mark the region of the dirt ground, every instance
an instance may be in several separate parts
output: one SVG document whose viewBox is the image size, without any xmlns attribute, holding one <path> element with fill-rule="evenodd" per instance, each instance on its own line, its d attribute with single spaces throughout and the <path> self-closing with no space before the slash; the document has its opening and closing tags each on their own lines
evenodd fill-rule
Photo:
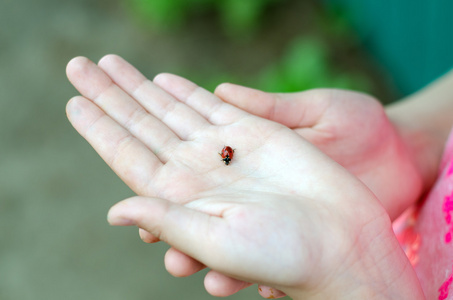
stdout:
<svg viewBox="0 0 453 300">
<path fill-rule="evenodd" d="M 201 66 L 207 70 L 217 59 L 232 60 L 231 53 L 242 47 L 245 55 L 236 57 L 236 65 L 243 66 L 246 73 L 278 52 L 278 48 L 263 50 L 257 58 L 244 44 L 231 48 L 211 40 L 212 33 L 200 24 L 191 24 L 199 32 L 191 37 L 181 32 L 164 35 L 147 31 L 132 22 L 118 1 L 2 0 L 0 6 L 0 224 L 0 300 L 55 299 L 134 299 L 213 299 L 203 288 L 203 272 L 190 278 L 176 279 L 166 272 L 163 263 L 163 256 L 167 248 L 166 244 L 146 245 L 139 239 L 136 228 L 111 228 L 106 221 L 106 213 L 111 205 L 133 194 L 116 176 L 71 126 L 65 117 L 65 104 L 76 92 L 65 77 L 65 65 L 73 56 L 84 55 L 96 61 L 108 53 L 120 54 L 151 77 L 161 71 L 176 71 Z M 254 286 L 227 299 L 261 299 Z M 200 43 L 208 54 L 203 59 L 199 57 Z M 283 38 L 281 34 L 270 32 L 269 39 Z"/>
</svg>

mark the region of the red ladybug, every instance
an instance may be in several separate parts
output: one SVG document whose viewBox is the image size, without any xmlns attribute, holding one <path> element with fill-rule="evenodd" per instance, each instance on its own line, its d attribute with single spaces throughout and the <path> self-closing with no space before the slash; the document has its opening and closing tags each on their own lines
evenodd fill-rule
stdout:
<svg viewBox="0 0 453 300">
<path fill-rule="evenodd" d="M 234 149 L 233 149 L 229 146 L 224 146 L 224 147 L 219 155 L 222 157 L 222 161 L 226 164 L 224 165 L 229 165 L 229 164 L 233 157 L 234 153 Z"/>
</svg>

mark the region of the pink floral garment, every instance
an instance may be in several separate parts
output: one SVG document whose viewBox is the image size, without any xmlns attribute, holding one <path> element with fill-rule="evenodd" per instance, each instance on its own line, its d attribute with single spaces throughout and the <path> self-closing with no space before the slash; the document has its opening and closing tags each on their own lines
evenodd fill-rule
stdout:
<svg viewBox="0 0 453 300">
<path fill-rule="evenodd" d="M 427 299 L 436 299 L 440 300 L 453 299 L 453 131 L 452 131 L 445 148 L 439 171 L 438 179 L 422 204 L 409 210 L 400 218 L 395 222 L 394 227 L 400 242 L 408 257 L 416 271 L 421 283 Z"/>
</svg>

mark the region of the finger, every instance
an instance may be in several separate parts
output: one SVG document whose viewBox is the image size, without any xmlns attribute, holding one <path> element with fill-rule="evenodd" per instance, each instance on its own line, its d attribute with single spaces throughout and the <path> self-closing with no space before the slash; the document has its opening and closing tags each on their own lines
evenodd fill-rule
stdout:
<svg viewBox="0 0 453 300">
<path fill-rule="evenodd" d="M 176 249 L 172 247 L 166 252 L 164 262 L 165 260 L 165 265 L 168 272 L 172 275 L 176 277 L 186 277 L 194 274 L 204 269 L 205 265 L 190 257 Z"/>
<path fill-rule="evenodd" d="M 229 83 L 220 84 L 215 90 L 214 94 L 224 101 L 255 115 L 263 118 L 270 119 L 274 116 L 274 109 L 279 98 L 274 94 L 268 93 L 253 89 Z"/>
<path fill-rule="evenodd" d="M 161 161 L 142 143 L 90 101 L 80 96 L 70 99 L 66 109 L 68 118 L 76 130 L 86 139 L 105 161 L 119 176 L 129 187 L 137 193 L 150 194 L 146 187 L 149 184 L 151 173 L 162 165 Z"/>
<path fill-rule="evenodd" d="M 86 58 L 82 57 L 77 57 L 69 62 L 67 68 L 67 75 L 72 84 L 77 88 L 82 95 L 91 100 L 116 122 L 125 128 L 165 161 L 171 153 L 169 149 L 172 149 L 181 141 L 167 126 L 150 114 L 138 103 L 120 88 L 95 64 Z"/>
<path fill-rule="evenodd" d="M 149 112 L 164 123 L 183 140 L 190 140 L 192 135 L 198 130 L 209 124 L 206 120 L 192 109 L 179 101 L 141 74 L 139 71 L 120 57 L 115 55 L 107 55 L 99 61 L 98 66 L 107 74 L 125 91 L 134 98 Z"/>
<path fill-rule="evenodd" d="M 291 128 L 310 127 L 316 125 L 322 116 L 327 106 L 330 96 L 329 90 L 312 90 L 304 92 L 284 94 L 280 94 L 268 93 L 257 90 L 229 83 L 225 83 L 218 86 L 215 91 L 215 94 L 224 101 L 229 103 L 241 109 L 258 116 L 264 118 L 280 123 Z"/>
<path fill-rule="evenodd" d="M 172 275 L 176 277 L 188 277 L 206 268 L 205 265 L 190 257 L 175 248 L 171 247 L 166 253 L 164 260 L 167 271 Z M 242 281 L 234 279 L 216 272 L 210 271 L 205 280 L 205 284 L 208 290 L 219 296 L 228 296 L 233 294 L 244 288 L 249 286 L 252 284 L 246 284 Z M 139 231 L 147 234 L 146 236 L 151 235 L 142 229 Z"/>
<path fill-rule="evenodd" d="M 286 296 L 286 294 L 282 292 L 281 291 L 267 286 L 259 285 L 258 287 L 258 291 L 260 295 L 264 298 L 269 299 L 274 299 L 281 298 Z"/>
<path fill-rule="evenodd" d="M 154 78 L 154 82 L 176 98 L 183 102 L 201 115 L 212 124 L 217 125 L 228 125 L 242 118 L 246 115 L 243 111 L 237 109 L 237 108 L 222 101 L 217 97 L 208 91 L 181 77 L 170 74 L 159 74 Z"/>
<path fill-rule="evenodd" d="M 150 233 L 143 229 L 139 228 L 139 235 L 143 242 L 148 243 L 156 243 L 160 241 L 159 239 Z"/>
<path fill-rule="evenodd" d="M 207 291 L 212 295 L 218 297 L 226 297 L 234 294 L 241 290 L 247 288 L 253 284 L 232 278 L 221 273 L 210 270 L 205 277 L 204 284 Z"/>
<path fill-rule="evenodd" d="M 118 203 L 111 208 L 108 214 L 108 220 L 111 225 L 122 226 L 127 226 L 134 225 L 142 228 L 161 240 L 176 248 L 187 255 L 211 267 L 225 268 L 224 261 L 219 261 L 218 256 L 226 254 L 219 239 L 225 229 L 224 221 L 219 217 L 209 215 L 166 200 L 155 198 L 134 197 Z"/>
</svg>

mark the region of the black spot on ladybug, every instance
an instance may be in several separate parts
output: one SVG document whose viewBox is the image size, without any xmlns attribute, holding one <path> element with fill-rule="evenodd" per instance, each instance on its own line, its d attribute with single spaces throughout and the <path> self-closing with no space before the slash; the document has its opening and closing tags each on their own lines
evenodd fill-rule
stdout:
<svg viewBox="0 0 453 300">
<path fill-rule="evenodd" d="M 234 153 L 234 149 L 233 149 L 229 146 L 224 146 L 224 147 L 219 155 L 222 157 L 222 161 L 226 164 L 224 165 L 229 165 L 230 162 L 233 158 Z"/>
</svg>

